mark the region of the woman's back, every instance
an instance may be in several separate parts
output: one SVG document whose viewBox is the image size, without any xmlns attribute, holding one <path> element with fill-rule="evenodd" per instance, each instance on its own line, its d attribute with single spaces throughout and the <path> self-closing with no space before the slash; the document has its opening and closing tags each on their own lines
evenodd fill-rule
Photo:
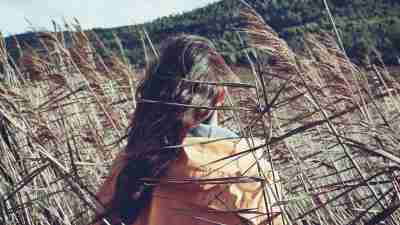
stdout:
<svg viewBox="0 0 400 225">
<path fill-rule="evenodd" d="M 184 143 L 184 150 L 170 166 L 166 174 L 160 180 L 152 179 L 144 180 L 149 184 L 155 186 L 151 200 L 147 207 L 142 210 L 134 225 L 188 225 L 195 224 L 199 225 L 218 224 L 243 224 L 243 221 L 252 221 L 248 224 L 268 224 L 271 219 L 274 225 L 282 224 L 279 208 L 273 205 L 279 199 L 280 191 L 280 183 L 273 183 L 273 179 L 278 181 L 278 176 L 272 172 L 269 164 L 259 154 L 255 152 L 239 153 L 250 149 L 245 139 L 222 140 L 218 141 L 208 138 L 185 138 Z M 111 173 L 98 195 L 101 202 L 107 204 L 112 197 L 119 171 L 124 167 L 124 156 L 120 156 L 116 162 Z M 262 177 L 265 178 L 264 186 Z M 264 198 L 264 190 L 267 198 Z"/>
<path fill-rule="evenodd" d="M 226 89 L 225 85 L 236 82 L 229 77 L 235 77 L 232 71 L 210 41 L 198 36 L 180 35 L 165 42 L 158 58 L 146 69 L 146 75 L 136 91 L 136 106 L 128 133 L 127 145 L 116 161 L 110 177 L 106 181 L 98 195 L 103 207 L 98 218 L 105 218 L 112 224 L 162 225 L 167 223 L 173 225 L 208 224 L 212 221 L 218 224 L 238 224 L 247 218 L 257 224 L 266 219 L 265 214 L 269 216 L 279 214 L 277 210 L 270 210 L 262 203 L 267 201 L 269 207 L 274 203 L 279 191 L 278 185 L 271 185 L 271 178 L 268 163 L 259 164 L 255 153 L 239 154 L 234 158 L 228 157 L 247 149 L 233 140 L 198 144 L 212 139 L 186 138 L 190 135 L 209 135 L 236 136 L 236 134 L 217 127 L 200 125 L 209 119 L 223 102 Z M 263 189 L 262 181 L 270 188 Z M 262 178 L 263 173 L 267 174 L 265 182 Z M 226 157 L 230 159 L 220 160 Z"/>
</svg>

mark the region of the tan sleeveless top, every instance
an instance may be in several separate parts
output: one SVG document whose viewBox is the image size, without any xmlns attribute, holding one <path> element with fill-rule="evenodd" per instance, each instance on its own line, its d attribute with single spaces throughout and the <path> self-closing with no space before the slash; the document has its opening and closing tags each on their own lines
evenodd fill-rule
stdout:
<svg viewBox="0 0 400 225">
<path fill-rule="evenodd" d="M 246 139 L 216 141 L 210 138 L 195 138 L 186 138 L 184 142 L 184 149 L 176 161 L 172 163 L 165 177 L 161 179 L 161 183 L 154 189 L 152 200 L 148 207 L 143 209 L 139 217 L 133 225 L 206 225 L 215 224 L 240 225 L 245 221 L 249 224 L 259 225 L 264 224 L 270 224 L 279 225 L 283 224 L 280 209 L 276 204 L 281 197 L 281 190 L 277 173 L 272 171 L 269 163 L 261 156 L 262 150 L 239 154 L 256 146 L 249 145 Z M 107 203 L 112 199 L 116 182 L 116 178 L 126 162 L 122 153 L 117 158 L 110 175 L 106 180 L 97 195 L 101 203 Z"/>
</svg>

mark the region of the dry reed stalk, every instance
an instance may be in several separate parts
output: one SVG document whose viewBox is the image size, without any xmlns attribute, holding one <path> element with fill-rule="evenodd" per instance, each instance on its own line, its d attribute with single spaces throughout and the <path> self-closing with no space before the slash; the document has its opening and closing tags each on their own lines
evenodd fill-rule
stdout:
<svg viewBox="0 0 400 225">
<path fill-rule="evenodd" d="M 243 42 L 269 56 L 267 61 L 261 56 L 250 62 L 254 78 L 254 85 L 228 84 L 226 88 L 231 89 L 226 105 L 220 108 L 234 129 L 239 131 L 243 136 L 263 138 L 263 143 L 233 157 L 262 151 L 274 168 L 280 172 L 281 179 L 275 181 L 284 188 L 284 195 L 276 205 L 282 209 L 286 224 L 376 224 L 380 222 L 390 224 L 399 224 L 399 181 L 400 156 L 398 149 L 400 142 L 400 110 L 397 93 L 389 90 L 398 85 L 384 69 L 374 68 L 378 78 L 383 84 L 383 93 L 373 93 L 366 75 L 348 60 L 342 49 L 331 37 L 312 35 L 306 37 L 309 54 L 305 56 L 296 55 L 253 9 L 246 7 L 242 14 L 242 26 L 240 32 Z M 128 125 L 128 116 L 134 106 L 132 102 L 136 74 L 125 58 L 121 59 L 107 49 L 95 35 L 82 31 L 79 26 L 67 27 L 71 31 L 65 34 L 47 33 L 41 35 L 44 52 L 23 49 L 19 72 L 11 63 L 1 38 L 0 45 L 0 66 L 10 74 L 22 74 L 29 79 L 11 89 L 9 83 L 0 81 L 0 223 L 11 224 L 85 224 L 94 214 L 96 201 L 93 194 L 105 174 L 115 153 L 124 145 L 124 130 Z M 66 48 L 64 35 L 71 35 L 73 43 L 71 48 Z M 103 58 L 95 51 L 101 47 L 107 54 Z M 120 55 L 124 55 L 122 46 L 119 42 Z M 105 89 L 107 81 L 114 83 Z"/>
<path fill-rule="evenodd" d="M 40 35 L 45 50 L 38 53 L 28 48 L 19 62 L 23 74 L 29 78 L 23 85 L 12 89 L 5 85 L 0 92 L 0 113 L 2 117 L 0 144 L 0 174 L 0 192 L 2 197 L 0 223 L 14 224 L 84 224 L 94 213 L 95 200 L 92 195 L 101 180 L 100 174 L 105 174 L 107 166 L 119 145 L 113 145 L 119 138 L 108 131 L 117 128 L 107 122 L 111 119 L 118 122 L 117 129 L 124 130 L 127 126 L 127 112 L 131 111 L 133 106 L 129 101 L 121 101 L 126 95 L 121 93 L 119 98 L 115 98 L 115 93 L 107 93 L 103 87 L 107 76 L 113 74 L 107 78 L 116 81 L 115 92 L 126 88 L 121 85 L 129 86 L 126 78 L 121 83 L 120 77 L 133 76 L 132 72 L 122 68 L 129 68 L 129 65 L 122 64 L 109 68 L 110 74 L 98 73 L 98 57 L 94 51 L 92 59 L 84 52 L 74 51 L 75 47 L 82 49 L 91 44 L 79 31 L 68 34 L 74 36 L 76 45 L 70 49 L 65 47 L 58 34 L 44 33 Z M 8 62 L 8 56 L 3 52 L 2 57 Z M 81 135 L 84 130 L 90 130 L 89 134 Z M 13 73 L 15 68 L 11 66 L 7 69 Z M 115 58 L 114 64 L 120 63 Z M 76 54 L 71 58 L 73 50 Z M 95 91 L 92 87 L 99 87 Z"/>
<path fill-rule="evenodd" d="M 398 115 L 398 111 L 389 117 L 382 101 L 388 101 L 384 95 L 371 95 L 368 89 L 370 85 L 366 76 L 353 64 L 348 59 L 331 37 L 308 35 L 307 41 L 311 54 L 306 58 L 288 52 L 284 41 L 279 38 L 254 10 L 247 8 L 243 14 L 247 20 L 244 31 L 250 46 L 268 53 L 272 59 L 269 64 L 254 62 L 260 86 L 259 90 L 264 98 L 264 103 L 257 103 L 270 111 L 261 110 L 262 115 L 254 114 L 253 119 L 270 123 L 264 125 L 271 150 L 271 156 L 275 154 L 279 155 L 275 163 L 282 173 L 283 184 L 287 192 L 286 217 L 289 224 L 303 221 L 320 224 L 347 224 L 360 223 L 371 224 L 380 219 L 392 224 L 397 224 L 396 211 L 388 203 L 388 199 L 395 197 L 391 188 L 391 173 L 397 174 L 396 169 L 383 163 L 387 160 L 397 165 L 397 154 L 392 149 L 398 132 L 392 130 L 393 116 Z M 379 167 L 374 167 L 374 162 L 383 160 Z M 334 183 L 341 184 L 340 188 L 334 188 Z M 386 179 L 388 181 L 380 183 L 374 181 Z M 374 212 L 380 215 L 375 217 L 371 216 Z M 359 213 L 356 208 L 360 209 L 367 208 Z M 352 185 L 344 185 L 351 181 Z M 296 200 L 299 195 L 304 197 Z M 287 81 L 289 84 L 284 88 Z"/>
</svg>

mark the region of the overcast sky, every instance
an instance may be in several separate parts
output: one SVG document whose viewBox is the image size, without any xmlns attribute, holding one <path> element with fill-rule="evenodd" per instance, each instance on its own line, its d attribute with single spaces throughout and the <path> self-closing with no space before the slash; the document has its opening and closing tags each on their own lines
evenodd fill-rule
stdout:
<svg viewBox="0 0 400 225">
<path fill-rule="evenodd" d="M 76 16 L 84 28 L 121 26 L 149 21 L 159 17 L 182 12 L 206 5 L 217 0 L 0 0 L 0 31 L 5 35 L 15 34 L 30 30 L 30 24 L 26 21 L 28 20 L 37 28 L 51 28 L 51 19 L 61 22 L 63 18 L 70 20 Z"/>
</svg>

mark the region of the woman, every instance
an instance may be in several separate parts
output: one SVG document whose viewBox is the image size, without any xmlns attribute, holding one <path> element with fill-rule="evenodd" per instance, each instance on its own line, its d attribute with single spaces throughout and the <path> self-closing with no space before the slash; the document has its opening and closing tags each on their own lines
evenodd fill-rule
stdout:
<svg viewBox="0 0 400 225">
<path fill-rule="evenodd" d="M 137 105 L 128 135 L 128 143 L 125 151 L 117 157 L 111 173 L 97 195 L 102 206 L 99 218 L 103 220 L 102 224 L 123 224 L 144 225 L 239 224 L 271 224 L 280 224 L 281 221 L 278 208 L 271 206 L 279 196 L 277 184 L 269 185 L 264 189 L 265 179 L 257 178 L 263 170 L 268 183 L 275 176 L 269 168 L 267 162 L 263 165 L 257 154 L 239 154 L 244 148 L 245 141 L 235 140 L 218 141 L 203 137 L 187 137 L 189 132 L 196 133 L 196 128 L 213 113 L 213 109 L 224 100 L 224 88 L 215 84 L 232 79 L 233 73 L 209 41 L 197 36 L 181 35 L 168 41 L 162 50 L 159 60 L 148 68 L 145 79 L 137 90 Z M 237 154 L 235 159 L 217 160 Z M 217 132 L 223 136 L 226 132 Z"/>
</svg>

